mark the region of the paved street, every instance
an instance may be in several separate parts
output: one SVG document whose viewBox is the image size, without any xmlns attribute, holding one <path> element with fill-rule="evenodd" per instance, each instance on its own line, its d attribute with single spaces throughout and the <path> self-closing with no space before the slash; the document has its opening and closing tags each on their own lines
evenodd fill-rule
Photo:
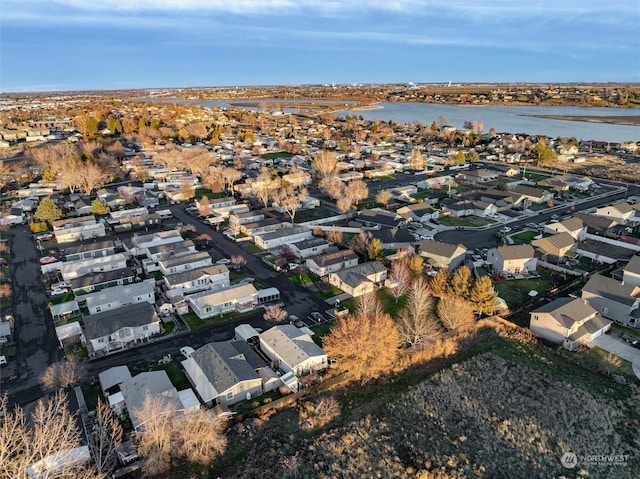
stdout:
<svg viewBox="0 0 640 479">
<path fill-rule="evenodd" d="M 17 345 L 17 356 L 10 359 L 9 366 L 2 369 L 2 374 L 16 374 L 18 378 L 2 389 L 8 393 L 10 401 L 26 404 L 39 398 L 44 394 L 38 380 L 48 365 L 57 361 L 62 357 L 56 338 L 55 331 L 47 310 L 48 299 L 40 278 L 40 268 L 37 249 L 27 226 L 20 226 L 12 229 L 10 245 L 12 270 L 15 334 Z"/>
</svg>

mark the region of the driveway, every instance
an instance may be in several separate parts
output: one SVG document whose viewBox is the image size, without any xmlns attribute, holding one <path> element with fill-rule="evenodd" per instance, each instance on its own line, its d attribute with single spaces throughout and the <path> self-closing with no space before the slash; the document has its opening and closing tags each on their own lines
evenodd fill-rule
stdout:
<svg viewBox="0 0 640 479">
<path fill-rule="evenodd" d="M 639 371 L 640 373 L 640 349 L 635 348 L 620 338 L 613 336 L 604 334 L 591 342 L 590 346 L 596 346 L 606 351 L 613 353 L 621 358 L 631 362 L 633 367 L 634 373 L 640 378 Z"/>
<path fill-rule="evenodd" d="M 12 297 L 14 305 L 15 332 L 18 355 L 10 360 L 16 363 L 14 367 L 17 378 L 6 389 L 10 402 L 24 405 L 39 399 L 44 394 L 39 381 L 40 376 L 49 365 L 60 360 L 62 356 L 58 346 L 54 327 L 47 308 L 48 300 L 41 279 L 41 273 L 37 250 L 28 227 L 20 226 L 12 229 L 10 244 L 13 288 Z"/>
</svg>

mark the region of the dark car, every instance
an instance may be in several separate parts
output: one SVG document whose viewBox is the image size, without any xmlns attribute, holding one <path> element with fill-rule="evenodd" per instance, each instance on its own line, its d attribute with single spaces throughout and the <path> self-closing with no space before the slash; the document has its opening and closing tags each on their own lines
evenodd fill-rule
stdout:
<svg viewBox="0 0 640 479">
<path fill-rule="evenodd" d="M 309 315 L 311 319 L 319 323 L 323 322 L 326 320 L 324 316 L 321 313 L 317 312 L 313 312 Z"/>
<path fill-rule="evenodd" d="M 440 225 L 442 223 L 437 219 L 433 218 L 432 217 L 429 221 L 434 224 L 436 225 Z"/>
</svg>

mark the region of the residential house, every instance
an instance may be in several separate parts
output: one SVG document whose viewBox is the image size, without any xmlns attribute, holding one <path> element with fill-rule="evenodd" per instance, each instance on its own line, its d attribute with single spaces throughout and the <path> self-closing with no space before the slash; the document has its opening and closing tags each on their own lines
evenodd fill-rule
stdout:
<svg viewBox="0 0 640 479">
<path fill-rule="evenodd" d="M 182 296 L 206 290 L 212 290 L 224 288 L 230 286 L 229 271 L 226 265 L 213 265 L 207 267 L 188 270 L 178 273 L 164 276 L 163 280 L 165 284 L 166 292 L 167 297 L 171 298 L 182 294 Z"/>
<path fill-rule="evenodd" d="M 79 216 L 68 218 L 59 219 L 52 222 L 52 227 L 54 231 L 56 231 L 85 226 L 95 225 L 97 222 L 95 216 L 91 215 L 87 215 L 85 216 Z"/>
<path fill-rule="evenodd" d="M 140 373 L 120 384 L 123 401 L 129 416 L 134 432 L 145 432 L 144 423 L 138 414 L 148 398 L 157 398 L 164 403 L 163 409 L 171 411 L 175 418 L 184 414 L 198 411 L 200 404 L 191 388 L 179 391 L 174 387 L 166 371 L 160 370 Z"/>
<path fill-rule="evenodd" d="M 466 200 L 456 201 L 458 200 L 443 200 L 441 204 L 443 214 L 449 215 L 457 217 L 462 217 L 474 215 L 476 211 L 476 208 L 473 202 Z"/>
<path fill-rule="evenodd" d="M 561 233 L 568 233 L 577 241 L 583 241 L 586 239 L 587 227 L 579 217 L 573 217 L 559 222 L 547 223 L 544 227 L 544 232 L 552 234 Z"/>
<path fill-rule="evenodd" d="M 640 255 L 634 255 L 631 259 L 623 269 L 623 274 L 622 279 L 624 284 L 638 286 L 640 287 Z"/>
<path fill-rule="evenodd" d="M 317 238 L 313 237 L 305 240 L 290 244 L 290 248 L 297 258 L 304 259 L 321 254 L 331 247 L 331 243 L 323 238 Z"/>
<path fill-rule="evenodd" d="M 455 182 L 452 177 L 448 175 L 443 175 L 441 176 L 436 176 L 424 179 L 416 183 L 417 187 L 424 190 L 425 189 L 429 190 L 434 189 L 438 190 L 447 188 Z"/>
<path fill-rule="evenodd" d="M 238 231 L 240 225 L 251 223 L 254 223 L 258 221 L 264 220 L 264 212 L 257 210 L 251 210 L 246 212 L 233 212 L 229 217 L 229 225 L 234 231 Z"/>
<path fill-rule="evenodd" d="M 77 296 L 119 285 L 129 284 L 134 282 L 137 277 L 134 268 L 123 268 L 110 271 L 96 272 L 92 272 L 81 277 L 75 278 L 69 281 L 73 293 Z"/>
<path fill-rule="evenodd" d="M 591 307 L 598 311 L 603 316 L 618 323 L 632 327 L 636 327 L 640 326 L 640 286 L 633 284 L 628 284 L 609 277 L 598 274 L 593 274 L 589 279 L 582 289 L 581 298 L 587 301 Z"/>
<path fill-rule="evenodd" d="M 357 297 L 367 293 L 373 292 L 381 284 L 387 279 L 387 268 L 378 261 L 369 261 L 329 274 L 328 282 L 353 297 Z"/>
<path fill-rule="evenodd" d="M 537 265 L 537 260 L 534 249 L 531 245 L 525 244 L 523 245 L 515 245 L 503 246 L 489 249 L 487 256 L 487 262 L 491 264 L 495 273 L 504 274 L 524 274 L 536 271 Z"/>
<path fill-rule="evenodd" d="M 356 220 L 364 226 L 372 227 L 391 228 L 396 228 L 403 224 L 403 219 L 398 214 L 380 209 L 373 209 L 369 210 L 363 210 L 358 213 Z"/>
<path fill-rule="evenodd" d="M 188 270 L 201 268 L 211 266 L 212 264 L 212 259 L 209 253 L 205 251 L 201 251 L 181 256 L 168 258 L 158 261 L 159 270 L 164 275 L 180 273 Z"/>
<path fill-rule="evenodd" d="M 299 376 L 311 371 L 321 370 L 328 366 L 328 356 L 312 339 L 302 328 L 298 328 L 293 325 L 286 324 L 272 327 L 260 334 L 260 348 L 273 362 L 275 368 L 280 369 L 286 373 L 292 373 Z"/>
<path fill-rule="evenodd" d="M 561 344 L 567 349 L 572 350 L 580 344 L 588 345 L 595 339 L 610 329 L 612 322 L 605 319 L 585 301 L 579 298 L 575 298 L 558 298 L 543 306 L 531 311 L 530 330 L 537 335 L 546 340 Z"/>
<path fill-rule="evenodd" d="M 123 253 L 117 253 L 111 255 L 94 257 L 72 262 L 60 263 L 58 269 L 63 279 L 67 281 L 94 273 L 111 271 L 127 267 L 127 259 Z"/>
<path fill-rule="evenodd" d="M 460 174 L 461 179 L 472 182 L 477 183 L 485 183 L 496 180 L 501 174 L 496 171 L 490 170 L 482 168 L 478 168 L 478 169 L 466 171 Z"/>
<path fill-rule="evenodd" d="M 575 249 L 576 242 L 573 236 L 567 232 L 560 233 L 538 239 L 532 241 L 531 245 L 542 255 L 542 259 L 546 261 L 552 261 L 557 263 Z"/>
<path fill-rule="evenodd" d="M 377 239 L 381 241 L 383 250 L 396 250 L 406 248 L 412 248 L 416 242 L 416 240 L 412 234 L 408 230 L 400 228 L 389 229 L 371 230 L 369 233 L 372 239 Z"/>
<path fill-rule="evenodd" d="M 533 187 L 520 184 L 509 191 L 518 198 L 515 203 L 516 205 L 520 205 L 524 208 L 528 208 L 532 203 L 541 204 L 553 200 L 555 192 L 546 190 L 542 188 Z"/>
<path fill-rule="evenodd" d="M 252 284 L 238 284 L 215 290 L 208 290 L 189 295 L 185 298 L 187 302 L 196 315 L 201 319 L 205 319 L 232 311 L 243 312 L 249 311 L 258 306 L 258 292 Z"/>
<path fill-rule="evenodd" d="M 166 244 L 162 244 L 154 246 L 148 247 L 146 251 L 146 257 L 152 262 L 156 263 L 162 260 L 184 256 L 196 253 L 197 252 L 196 247 L 192 240 L 184 240 Z"/>
<path fill-rule="evenodd" d="M 575 213 L 574 218 L 580 219 L 586 228 L 588 234 L 605 235 L 616 227 L 618 224 L 615 220 L 602 216 L 598 216 L 582 213 Z"/>
<path fill-rule="evenodd" d="M 122 403 L 124 406 L 124 398 L 121 392 L 120 385 L 132 378 L 128 366 L 124 365 L 119 366 L 115 366 L 105 370 L 98 374 L 101 391 L 112 409 L 117 404 Z M 114 412 L 119 415 L 122 414 L 123 410 L 115 407 Z"/>
<path fill-rule="evenodd" d="M 324 276 L 337 271 L 354 266 L 358 264 L 358 257 L 356 253 L 351 250 L 341 250 L 333 253 L 326 253 L 316 257 L 308 258 L 306 261 L 306 267 L 313 273 L 319 276 Z"/>
<path fill-rule="evenodd" d="M 488 189 L 483 191 L 479 195 L 479 200 L 484 202 L 494 204 L 496 207 L 497 211 L 504 211 L 510 209 L 514 207 L 518 197 L 510 192 L 494 189 Z"/>
<path fill-rule="evenodd" d="M 148 340 L 152 335 L 160 333 L 160 320 L 153 305 L 146 302 L 141 302 L 101 313 L 83 316 L 85 334 L 91 355 L 102 352 L 108 352 L 124 348 L 130 345 Z"/>
<path fill-rule="evenodd" d="M 228 406 L 261 395 L 263 391 L 261 378 L 255 370 L 267 365 L 244 341 L 225 341 L 208 343 L 193 352 L 191 356 L 182 362 L 186 375 L 203 403 L 209 406 L 216 403 Z"/>
<path fill-rule="evenodd" d="M 290 244 L 312 238 L 312 230 L 305 226 L 295 226 L 288 228 L 283 228 L 275 231 L 254 235 L 253 238 L 256 245 L 261 248 L 267 250 L 278 248 L 286 244 Z"/>
<path fill-rule="evenodd" d="M 73 300 L 57 304 L 50 304 L 49 306 L 52 317 L 54 322 L 65 320 L 65 319 L 82 315 L 77 301 Z"/>
<path fill-rule="evenodd" d="M 72 262 L 90 258 L 109 256 L 114 254 L 115 250 L 114 241 L 110 238 L 103 239 L 95 239 L 85 242 L 68 243 L 64 245 L 63 251 L 66 262 Z"/>
<path fill-rule="evenodd" d="M 121 219 L 125 218 L 129 218 L 141 216 L 146 216 L 150 214 L 149 210 L 145 207 L 137 207 L 139 208 L 125 209 L 121 210 L 111 211 L 107 220 L 108 224 L 115 224 L 119 223 Z"/>
<path fill-rule="evenodd" d="M 461 244 L 453 244 L 432 240 L 424 240 L 421 244 L 419 250 L 419 254 L 426 259 L 428 264 L 432 267 L 441 269 L 446 268 L 453 271 L 464 263 L 467 248 Z"/>
<path fill-rule="evenodd" d="M 94 239 L 100 237 L 104 237 L 106 234 L 105 225 L 102 223 L 96 223 L 94 224 L 84 225 L 73 227 L 67 227 L 60 229 L 54 231 L 54 235 L 58 244 Z"/>
<path fill-rule="evenodd" d="M 78 297 L 78 302 L 85 304 L 89 311 L 89 314 L 95 314 L 115 309 L 121 308 L 128 305 L 140 303 L 145 301 L 150 304 L 155 304 L 155 280 L 153 278 L 142 281 L 124 285 L 119 285 L 84 295 Z"/>
<path fill-rule="evenodd" d="M 239 225 L 239 232 L 248 236 L 258 235 L 263 233 L 275 231 L 280 229 L 284 227 L 282 221 L 276 218 L 266 218 L 266 219 L 250 223 L 244 223 Z"/>
<path fill-rule="evenodd" d="M 396 213 L 408 221 L 416 221 L 426 223 L 433 219 L 437 219 L 441 215 L 439 211 L 434 209 L 430 204 L 425 202 L 426 203 L 417 203 L 399 208 Z"/>
<path fill-rule="evenodd" d="M 156 227 L 162 224 L 162 216 L 158 213 L 129 217 L 121 218 L 111 225 L 115 232 L 128 231 L 152 227 Z"/>
<path fill-rule="evenodd" d="M 178 230 L 169 230 L 167 231 L 161 231 L 143 235 L 135 235 L 131 238 L 122 242 L 126 253 L 130 256 L 149 256 L 149 249 L 156 246 L 170 244 L 185 241 Z"/>
<path fill-rule="evenodd" d="M 84 336 L 82 327 L 79 321 L 73 321 L 60 326 L 56 326 L 55 331 L 60 347 L 63 348 L 68 345 L 79 343 L 83 345 L 86 344 L 86 340 Z"/>
<path fill-rule="evenodd" d="M 472 213 L 476 216 L 483 217 L 491 217 L 495 216 L 497 212 L 497 208 L 495 204 L 478 200 L 473 201 L 474 212 Z"/>
<path fill-rule="evenodd" d="M 0 321 L 0 345 L 4 345 L 13 344 L 13 325 L 12 321 Z"/>
<path fill-rule="evenodd" d="M 629 222 L 634 220 L 635 214 L 635 210 L 630 204 L 625 201 L 621 201 L 612 205 L 596 208 L 595 215 L 604 217 L 615 221 L 620 224 L 626 224 Z"/>
</svg>

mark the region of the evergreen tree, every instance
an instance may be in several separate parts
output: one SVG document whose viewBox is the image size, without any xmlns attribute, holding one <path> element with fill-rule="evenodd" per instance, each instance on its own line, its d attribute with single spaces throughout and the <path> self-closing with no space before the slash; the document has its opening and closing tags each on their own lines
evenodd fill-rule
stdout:
<svg viewBox="0 0 640 479">
<path fill-rule="evenodd" d="M 46 221 L 50 223 L 56 220 L 61 218 L 63 214 L 60 208 L 49 198 L 44 198 L 40 203 L 35 213 L 36 218 L 42 221 Z"/>
<path fill-rule="evenodd" d="M 477 280 L 474 284 L 470 294 L 469 300 L 472 305 L 476 313 L 489 315 L 494 314 L 497 308 L 496 301 L 498 294 L 494 289 L 490 276 L 484 276 Z"/>
<path fill-rule="evenodd" d="M 450 292 L 452 296 L 467 299 L 469 298 L 473 284 L 473 280 L 471 270 L 466 266 L 462 265 L 456 270 L 451 279 L 451 283 Z"/>
<path fill-rule="evenodd" d="M 95 198 L 92 203 L 91 206 L 91 211 L 93 214 L 100 215 L 105 215 L 109 213 L 110 212 L 110 208 L 98 198 Z"/>
<path fill-rule="evenodd" d="M 441 298 L 447 293 L 450 287 L 451 274 L 448 269 L 444 268 L 439 270 L 435 276 L 431 280 L 430 284 L 433 296 Z"/>
<path fill-rule="evenodd" d="M 377 260 L 381 258 L 382 254 L 382 241 L 377 238 L 373 238 L 369 243 L 367 247 L 367 253 L 369 260 Z"/>
</svg>

